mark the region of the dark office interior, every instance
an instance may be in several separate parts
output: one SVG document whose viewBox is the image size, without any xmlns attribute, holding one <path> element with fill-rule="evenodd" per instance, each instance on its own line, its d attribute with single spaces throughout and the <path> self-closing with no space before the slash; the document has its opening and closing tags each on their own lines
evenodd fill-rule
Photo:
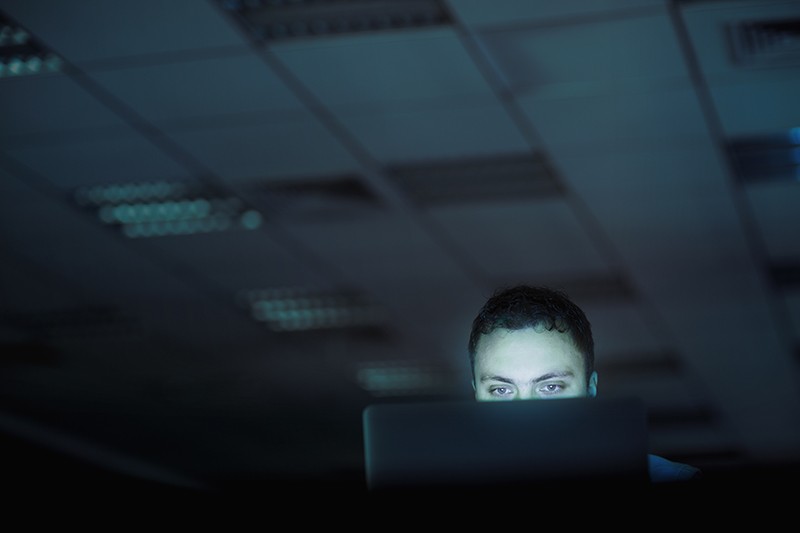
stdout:
<svg viewBox="0 0 800 533">
<path fill-rule="evenodd" d="M 800 472 L 800 91 L 800 1 L 542 0 L 228 0 L 114 1 L 0 0 L 0 452 L 6 485 L 26 493 L 129 490 L 162 494 L 257 493 L 262 490 L 361 496 L 364 476 L 362 410 L 371 403 L 472 398 L 467 343 L 472 318 L 494 288 L 519 283 L 554 286 L 568 293 L 586 311 L 594 329 L 599 396 L 640 396 L 647 405 L 650 450 L 703 469 L 707 482 L 741 480 L 769 486 Z"/>
</svg>

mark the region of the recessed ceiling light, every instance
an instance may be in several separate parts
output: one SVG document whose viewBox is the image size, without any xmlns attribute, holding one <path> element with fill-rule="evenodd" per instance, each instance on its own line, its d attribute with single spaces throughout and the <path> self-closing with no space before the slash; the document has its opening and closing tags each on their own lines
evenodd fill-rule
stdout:
<svg viewBox="0 0 800 533">
<path fill-rule="evenodd" d="M 125 236 L 132 238 L 155 237 L 217 232 L 236 228 L 255 229 L 261 225 L 262 217 L 257 211 L 247 208 L 242 200 L 234 196 L 224 195 L 199 187 L 177 182 L 142 182 L 140 183 L 116 184 L 79 188 L 75 193 L 75 200 L 82 207 L 95 210 L 99 219 L 103 224 L 119 227 Z"/>
<path fill-rule="evenodd" d="M 353 290 L 317 290 L 298 287 L 296 288 L 281 288 L 246 291 L 242 296 L 242 303 L 248 307 L 253 319 L 266 324 L 272 330 L 278 332 L 289 332 L 298 331 L 356 329 L 380 326 L 385 322 L 384 309 L 361 292 Z"/>
<path fill-rule="evenodd" d="M 31 34 L 4 14 L 0 12 L 0 78 L 6 78 L 50 73 L 60 71 L 63 67 L 64 63 L 61 58 L 41 45 Z"/>
<path fill-rule="evenodd" d="M 377 397 L 417 396 L 422 395 L 435 395 L 449 392 L 450 381 L 442 370 L 422 361 L 393 360 L 389 361 L 384 360 L 361 363 L 356 370 L 356 379 L 360 387 Z"/>
</svg>

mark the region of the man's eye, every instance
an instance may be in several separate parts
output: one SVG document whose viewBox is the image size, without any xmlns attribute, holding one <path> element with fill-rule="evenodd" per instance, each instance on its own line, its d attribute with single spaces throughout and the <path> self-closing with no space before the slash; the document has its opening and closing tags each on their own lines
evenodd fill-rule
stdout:
<svg viewBox="0 0 800 533">
<path fill-rule="evenodd" d="M 500 396 L 504 396 L 509 394 L 510 393 L 510 389 L 506 387 L 495 387 L 490 390 L 490 391 L 493 395 Z"/>
<path fill-rule="evenodd" d="M 543 385 L 540 389 L 541 392 L 545 394 L 555 394 L 561 392 L 564 388 L 563 384 L 557 383 L 548 383 Z"/>
</svg>

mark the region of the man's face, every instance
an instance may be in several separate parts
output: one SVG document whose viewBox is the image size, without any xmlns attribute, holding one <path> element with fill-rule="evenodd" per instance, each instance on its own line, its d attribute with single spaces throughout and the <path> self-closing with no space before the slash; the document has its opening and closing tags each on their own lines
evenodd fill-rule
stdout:
<svg viewBox="0 0 800 533">
<path fill-rule="evenodd" d="M 481 337 L 478 342 L 475 357 L 475 380 L 473 384 L 475 391 L 475 398 L 480 401 L 558 398 L 596 396 L 597 373 L 593 373 L 587 384 L 583 358 L 568 334 L 547 330 L 543 328 L 527 328 L 520 330 L 499 329 Z"/>
</svg>

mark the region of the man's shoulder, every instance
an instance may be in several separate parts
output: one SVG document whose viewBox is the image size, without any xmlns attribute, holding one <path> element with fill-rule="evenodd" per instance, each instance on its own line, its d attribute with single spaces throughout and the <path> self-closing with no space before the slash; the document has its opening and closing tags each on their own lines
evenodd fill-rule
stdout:
<svg viewBox="0 0 800 533">
<path fill-rule="evenodd" d="M 648 454 L 648 466 L 651 483 L 695 480 L 701 477 L 702 471 L 698 468 L 690 465 L 669 460 L 663 457 L 652 454 Z"/>
</svg>

